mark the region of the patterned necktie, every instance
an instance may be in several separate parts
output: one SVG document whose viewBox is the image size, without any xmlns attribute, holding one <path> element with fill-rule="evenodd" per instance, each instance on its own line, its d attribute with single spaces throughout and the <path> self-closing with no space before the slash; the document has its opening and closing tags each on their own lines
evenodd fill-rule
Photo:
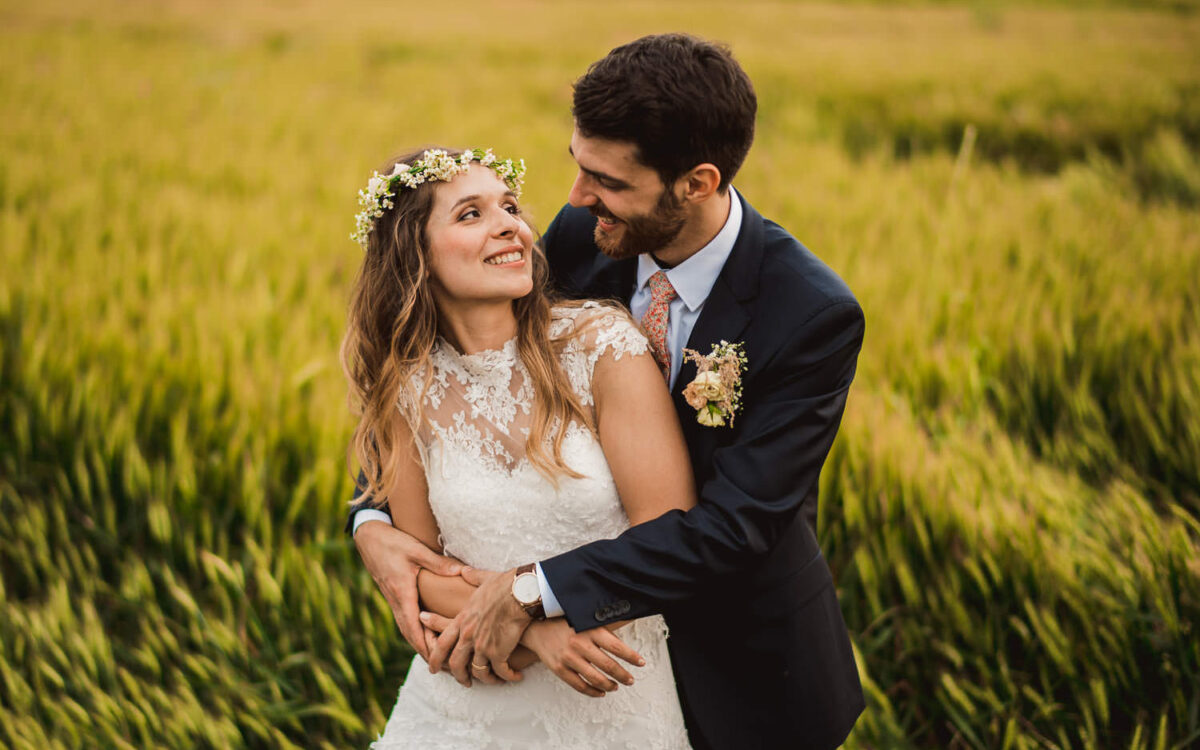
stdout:
<svg viewBox="0 0 1200 750">
<path fill-rule="evenodd" d="M 642 319 L 641 323 L 648 336 L 651 352 L 663 373 L 665 378 L 669 381 L 671 368 L 671 355 L 666 343 L 670 302 L 679 296 L 662 270 L 656 272 L 649 278 L 648 283 L 651 294 L 651 302 Z"/>
</svg>

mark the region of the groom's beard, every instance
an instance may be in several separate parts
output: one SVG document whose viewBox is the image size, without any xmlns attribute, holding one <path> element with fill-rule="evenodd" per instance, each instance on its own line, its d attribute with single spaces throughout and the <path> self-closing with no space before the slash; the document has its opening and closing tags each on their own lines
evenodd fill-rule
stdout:
<svg viewBox="0 0 1200 750">
<path fill-rule="evenodd" d="M 651 213 L 632 217 L 619 217 L 612 214 L 601 202 L 590 207 L 589 211 L 598 218 L 613 219 L 621 222 L 613 233 L 604 232 L 597 224 L 594 233 L 595 243 L 606 256 L 619 260 L 660 250 L 675 240 L 686 223 L 686 211 L 682 200 L 677 198 L 668 188 L 664 190 Z"/>
</svg>

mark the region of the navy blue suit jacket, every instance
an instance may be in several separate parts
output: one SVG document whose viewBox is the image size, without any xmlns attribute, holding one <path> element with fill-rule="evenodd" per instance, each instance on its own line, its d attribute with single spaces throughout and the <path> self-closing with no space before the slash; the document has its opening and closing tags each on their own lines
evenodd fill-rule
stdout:
<svg viewBox="0 0 1200 750">
<path fill-rule="evenodd" d="M 841 279 L 781 227 L 765 219 L 743 199 L 743 218 L 737 241 L 691 333 L 688 347 L 706 353 L 721 340 L 743 343 L 749 364 L 743 378 L 743 407 L 732 427 L 702 427 L 681 394 L 696 373 L 694 364 L 684 362 L 672 394 L 690 455 L 700 503 L 689 512 L 672 511 L 610 540 L 600 540 L 542 562 L 543 571 L 575 630 L 586 630 L 609 622 L 662 613 L 670 628 L 669 649 L 690 738 L 695 748 L 833 748 L 842 743 L 865 705 L 854 659 L 829 570 L 815 537 L 819 473 L 838 429 L 862 342 L 864 321 L 860 306 Z M 569 297 L 614 298 L 628 305 L 635 279 L 636 259 L 615 261 L 600 253 L 592 240 L 596 220 L 584 209 L 564 207 L 543 236 L 555 285 Z"/>
</svg>

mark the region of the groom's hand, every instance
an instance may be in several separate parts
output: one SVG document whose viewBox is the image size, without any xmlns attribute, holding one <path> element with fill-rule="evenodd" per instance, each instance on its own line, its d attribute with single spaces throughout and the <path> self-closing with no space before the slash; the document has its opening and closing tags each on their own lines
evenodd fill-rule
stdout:
<svg viewBox="0 0 1200 750">
<path fill-rule="evenodd" d="M 463 566 L 458 561 L 437 554 L 414 537 L 380 521 L 367 521 L 354 534 L 354 541 L 364 564 L 387 601 L 402 635 L 425 660 L 430 660 L 430 648 L 425 629 L 419 619 L 419 599 L 417 587 L 417 574 L 422 567 L 440 576 L 458 576 Z"/>
<path fill-rule="evenodd" d="M 444 633 L 432 650 L 429 662 L 430 670 L 435 672 L 441 669 L 447 658 L 451 671 L 460 682 L 468 681 L 472 657 L 477 663 L 489 662 L 493 673 L 505 681 L 518 681 L 523 677 L 509 666 L 508 661 L 532 619 L 512 597 L 511 588 L 516 569 L 499 573 L 463 567 L 461 576 L 477 588 L 454 620 L 454 637 L 448 639 Z"/>
</svg>

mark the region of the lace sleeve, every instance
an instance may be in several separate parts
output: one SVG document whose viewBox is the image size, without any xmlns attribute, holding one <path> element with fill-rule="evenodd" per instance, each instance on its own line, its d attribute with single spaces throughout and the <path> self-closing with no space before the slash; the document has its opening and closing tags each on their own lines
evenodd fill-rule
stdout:
<svg viewBox="0 0 1200 750">
<path fill-rule="evenodd" d="M 440 396 L 439 384 L 435 378 L 429 385 L 429 390 L 425 386 L 425 370 L 421 369 L 411 375 L 405 387 L 401 388 L 396 401 L 396 407 L 413 435 L 422 468 L 428 467 L 427 445 L 430 433 L 429 425 L 422 415 L 425 410 L 417 407 L 421 394 L 425 392 L 425 402 Z"/>
<path fill-rule="evenodd" d="M 624 354 L 639 355 L 649 353 L 648 339 L 625 311 L 610 309 L 596 315 L 598 319 L 584 335 L 585 340 L 592 339 L 587 349 L 589 379 L 597 362 L 605 353 L 611 352 L 613 359 L 619 360 Z"/>
<path fill-rule="evenodd" d="M 570 337 L 564 348 L 563 363 L 573 387 L 584 405 L 592 405 L 591 382 L 596 364 L 602 356 L 610 356 L 617 360 L 626 354 L 634 356 L 648 354 L 650 350 L 647 338 L 626 311 L 621 308 L 596 302 L 588 302 L 578 308 L 556 308 L 556 318 L 551 332 L 553 338 Z"/>
</svg>

